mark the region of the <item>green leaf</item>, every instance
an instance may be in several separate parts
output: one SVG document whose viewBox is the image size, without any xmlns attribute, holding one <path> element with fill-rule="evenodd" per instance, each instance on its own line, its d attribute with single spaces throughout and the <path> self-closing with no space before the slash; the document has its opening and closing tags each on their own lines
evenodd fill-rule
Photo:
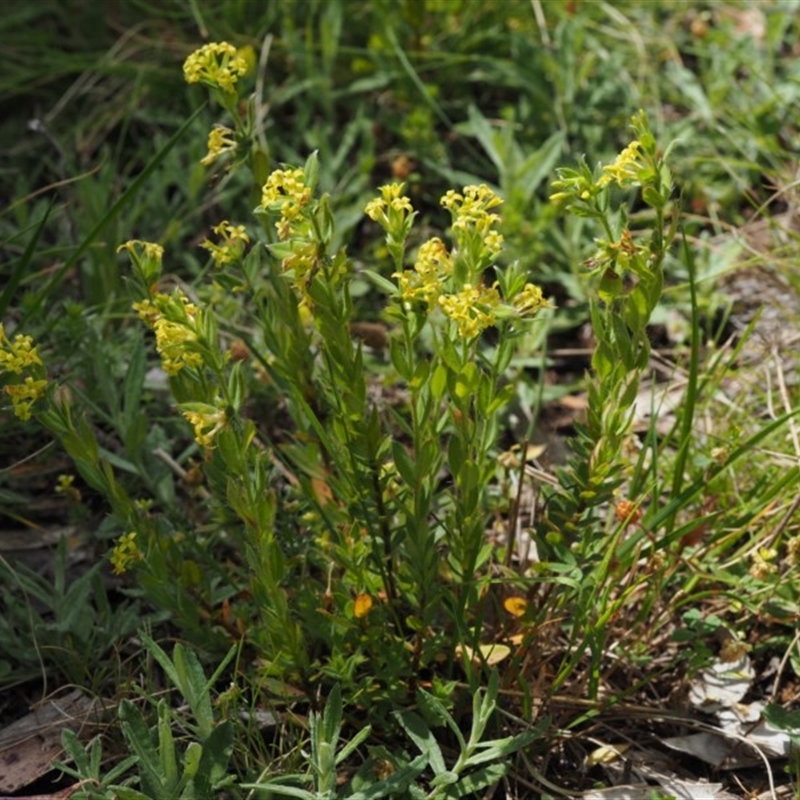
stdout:
<svg viewBox="0 0 800 800">
<path fill-rule="evenodd" d="M 394 715 L 410 738 L 415 743 L 427 760 L 428 764 L 436 775 L 444 774 L 447 770 L 441 750 L 433 734 L 422 718 L 410 711 L 395 712 Z"/>
<path fill-rule="evenodd" d="M 417 479 L 417 469 L 414 462 L 402 443 L 396 440 L 392 440 L 391 445 L 393 461 L 400 476 L 407 485 L 412 487 L 416 485 Z"/>
<path fill-rule="evenodd" d="M 360 274 L 364 275 L 378 288 L 389 296 L 394 296 L 399 289 L 395 283 L 381 275 L 369 269 L 363 269 Z"/>
<path fill-rule="evenodd" d="M 198 724 L 198 733 L 201 740 L 205 740 L 210 735 L 214 722 L 212 704 L 204 671 L 196 654 L 180 643 L 175 646 L 173 653 L 173 658 L 178 679 L 177 687 L 181 692 L 186 700 Z"/>
<path fill-rule="evenodd" d="M 193 783 L 196 797 L 200 800 L 204 797 L 211 797 L 218 788 L 232 778 L 228 773 L 228 765 L 233 752 L 234 738 L 234 729 L 231 720 L 226 720 L 217 726 L 203 744 L 201 757 L 195 775 Z"/>
<path fill-rule="evenodd" d="M 460 437 L 454 434 L 450 436 L 447 447 L 448 465 L 452 475 L 458 475 L 462 468 L 465 458 L 464 447 Z"/>
<path fill-rule="evenodd" d="M 376 800 L 383 797 L 398 797 L 410 789 L 413 781 L 423 772 L 427 765 L 427 757 L 423 752 L 407 765 L 395 772 L 387 778 L 382 780 L 366 789 L 354 792 L 348 796 L 347 800 Z"/>
<path fill-rule="evenodd" d="M 173 685 L 180 690 L 180 679 L 177 671 L 172 661 L 163 649 L 145 632 L 141 632 L 140 635 L 141 640 L 147 649 L 163 669 L 167 677 Z"/>
<path fill-rule="evenodd" d="M 283 796 L 298 798 L 298 800 L 319 800 L 318 794 L 298 787 L 289 786 L 275 782 L 270 782 L 261 784 L 242 784 L 241 788 L 258 792 L 266 792 Z"/>
<path fill-rule="evenodd" d="M 465 768 L 495 760 L 505 758 L 513 753 L 539 739 L 543 737 L 543 726 L 539 726 L 534 730 L 528 731 L 503 739 L 480 743 L 477 749 L 464 763 Z"/>
<path fill-rule="evenodd" d="M 537 150 L 530 154 L 520 166 L 515 170 L 514 179 L 514 189 L 520 189 L 525 203 L 528 203 L 536 190 L 551 174 L 555 165 L 562 154 L 564 146 L 564 133 L 559 131 L 549 137 Z"/>
<path fill-rule="evenodd" d="M 795 709 L 791 710 L 775 704 L 769 704 L 764 708 L 763 715 L 765 720 L 771 725 L 787 734 L 795 746 L 800 745 L 800 710 Z"/>
<path fill-rule="evenodd" d="M 456 785 L 447 787 L 444 791 L 444 796 L 448 798 L 459 798 L 475 795 L 482 790 L 498 783 L 505 774 L 508 768 L 509 764 L 493 764 L 475 772 L 462 776 Z"/>
<path fill-rule="evenodd" d="M 202 760 L 203 748 L 201 744 L 197 742 L 190 742 L 184 755 L 184 768 L 181 782 L 186 785 L 193 781 L 199 772 Z"/>
<path fill-rule="evenodd" d="M 177 786 L 179 780 L 174 738 L 171 729 L 172 720 L 170 711 L 166 703 L 162 699 L 158 706 L 158 736 L 162 778 L 165 784 L 171 787 Z"/>
<path fill-rule="evenodd" d="M 372 730 L 371 725 L 367 725 L 367 726 L 358 731 L 354 737 L 344 746 L 336 756 L 335 764 L 338 765 L 347 759 L 368 737 Z"/>
<path fill-rule="evenodd" d="M 129 700 L 124 699 L 120 704 L 118 712 L 122 730 L 129 747 L 138 758 L 138 763 L 141 785 L 144 792 L 151 797 L 166 797 L 169 793 L 169 787 L 164 784 L 159 756 L 152 742 L 150 732 L 139 709 Z"/>
<path fill-rule="evenodd" d="M 157 795 L 151 795 L 145 794 L 128 786 L 112 785 L 107 788 L 114 793 L 113 796 L 116 800 L 152 800 Z"/>
<path fill-rule="evenodd" d="M 411 378 L 413 373 L 413 364 L 406 351 L 403 342 L 393 337 L 389 342 L 389 350 L 391 361 L 400 378 L 408 382 Z"/>
<path fill-rule="evenodd" d="M 51 201 L 38 223 L 27 245 L 23 254 L 12 269 L 11 273 L 7 278 L 5 287 L 0 297 L 0 319 L 4 318 L 7 310 L 22 279 L 26 273 L 31 262 L 43 230 L 53 206 L 53 201 Z"/>
</svg>

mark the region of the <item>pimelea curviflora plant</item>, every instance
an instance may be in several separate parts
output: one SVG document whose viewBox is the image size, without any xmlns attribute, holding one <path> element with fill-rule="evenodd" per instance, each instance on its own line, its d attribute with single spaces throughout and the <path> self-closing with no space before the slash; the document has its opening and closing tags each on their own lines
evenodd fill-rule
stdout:
<svg viewBox="0 0 800 800">
<path fill-rule="evenodd" d="M 503 409 L 516 391 L 510 366 L 521 337 L 549 306 L 541 288 L 515 263 L 504 265 L 499 196 L 486 185 L 469 185 L 440 198 L 451 219 L 448 231 L 420 242 L 413 237 L 416 212 L 402 182 L 384 185 L 363 211 L 384 234 L 389 263 L 357 267 L 336 244 L 335 198 L 318 193 L 318 157 L 266 173 L 250 102 L 243 102 L 238 89 L 249 68 L 248 54 L 223 43 L 205 46 L 186 60 L 186 79 L 205 84 L 233 127 L 214 126 L 204 164 L 251 167 L 260 197 L 251 222 L 219 220 L 202 243 L 212 262 L 207 285 L 188 286 L 163 279 L 167 255 L 158 243 L 131 240 L 120 247 L 131 259 L 132 310 L 151 336 L 176 409 L 194 440 L 193 449 L 169 458 L 198 459 L 191 478 L 196 506 L 190 515 L 127 494 L 85 423 L 74 420 L 64 393 L 39 418 L 59 435 L 86 480 L 110 499 L 120 534 L 110 559 L 116 572 L 131 571 L 156 606 L 170 610 L 186 632 L 200 635 L 207 619 L 217 633 L 246 639 L 255 649 L 262 676 L 313 693 L 321 677 L 342 682 L 374 707 L 414 692 L 421 674 L 437 680 L 455 675 L 454 664 L 474 680 L 498 642 L 489 590 L 506 555 L 485 534 L 504 504 L 496 450 Z M 649 350 L 644 329 L 661 291 L 661 265 L 669 239 L 663 232 L 671 183 L 643 114 L 634 119 L 638 139 L 609 167 L 561 172 L 555 199 L 601 224 L 605 234 L 588 266 L 598 288 L 592 318 L 598 342 L 587 424 L 574 459 L 539 523 L 543 552 L 552 561 L 597 556 L 585 523 L 619 486 L 630 405 Z M 356 319 L 351 291 L 353 279 L 368 280 L 385 305 L 378 347 L 365 346 L 353 334 Z M 631 234 L 624 213 L 611 207 L 611 191 L 636 185 L 657 216 L 649 240 Z M 518 597 L 512 616 L 525 615 L 525 603 Z"/>
<path fill-rule="evenodd" d="M 334 198 L 317 195 L 317 159 L 313 154 L 304 165 L 277 169 L 267 175 L 255 213 L 262 230 L 221 220 L 204 243 L 216 268 L 214 281 L 240 300 L 248 315 L 226 321 L 182 286 L 166 293 L 159 285 L 163 254 L 157 244 L 132 241 L 123 246 L 132 260 L 139 318 L 150 328 L 178 409 L 191 426 L 202 455 L 206 491 L 226 516 L 225 530 L 249 565 L 247 589 L 253 601 L 244 611 L 248 638 L 257 645 L 265 673 L 309 687 L 318 674 L 361 683 L 370 691 L 412 690 L 421 670 L 478 650 L 484 636 L 481 606 L 494 554 L 485 533 L 497 500 L 495 450 L 500 416 L 515 387 L 502 385 L 519 337 L 547 304 L 542 292 L 516 265 L 501 267 L 503 238 L 498 229 L 501 199 L 485 184 L 448 192 L 440 201 L 452 218 L 449 238 L 433 237 L 408 252 L 416 213 L 401 183 L 386 185 L 364 211 L 384 231 L 391 264 L 363 272 L 384 296 L 388 365 L 369 368 L 375 356 L 350 334 L 355 312 L 349 288 L 356 269 L 343 251 L 334 248 Z M 245 63 L 226 45 L 208 45 L 186 61 L 187 80 L 202 80 L 231 115 L 241 144 L 249 131 L 234 100 Z M 279 436 L 262 426 L 246 411 L 259 377 L 267 381 L 291 422 Z M 235 325 L 240 351 L 226 346 L 219 328 Z M 207 163 L 215 161 L 227 147 L 213 131 Z M 390 402 L 380 397 L 391 384 L 401 388 Z M 130 562 L 146 573 L 148 545 L 143 558 Z M 482 336 L 489 327 L 495 331 L 491 346 Z"/>
</svg>

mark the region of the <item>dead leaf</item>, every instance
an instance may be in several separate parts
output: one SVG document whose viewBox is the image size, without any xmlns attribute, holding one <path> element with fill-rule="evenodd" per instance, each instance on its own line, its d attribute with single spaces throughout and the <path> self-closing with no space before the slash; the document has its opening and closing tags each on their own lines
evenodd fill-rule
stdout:
<svg viewBox="0 0 800 800">
<path fill-rule="evenodd" d="M 500 644 L 481 644 L 476 651 L 468 645 L 456 647 L 456 654 L 460 657 L 464 654 L 475 666 L 479 666 L 484 662 L 489 666 L 494 666 L 509 657 L 511 653 L 511 648 L 506 645 Z"/>
<path fill-rule="evenodd" d="M 67 728 L 79 735 L 92 728 L 97 720 L 98 702 L 76 690 L 65 696 L 50 699 L 26 716 L 5 727 L 0 733 L 0 792 L 16 792 L 43 776 L 52 769 L 52 761 L 62 755 L 61 732 Z"/>
</svg>

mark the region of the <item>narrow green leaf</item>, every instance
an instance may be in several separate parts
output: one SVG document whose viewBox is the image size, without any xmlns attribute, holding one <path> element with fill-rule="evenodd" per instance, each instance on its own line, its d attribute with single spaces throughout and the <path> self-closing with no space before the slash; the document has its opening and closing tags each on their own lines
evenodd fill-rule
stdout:
<svg viewBox="0 0 800 800">
<path fill-rule="evenodd" d="M 160 797 L 168 795 L 168 788 L 163 782 L 159 756 L 152 742 L 150 732 L 138 708 L 128 700 L 123 700 L 120 704 L 118 712 L 122 730 L 129 747 L 138 758 L 138 767 L 142 789 L 149 797 Z"/>
<path fill-rule="evenodd" d="M 358 731 L 352 739 L 340 750 L 335 759 L 335 764 L 338 765 L 343 762 L 367 739 L 371 732 L 371 724 Z"/>
<path fill-rule="evenodd" d="M 426 757 L 429 765 L 436 775 L 443 774 L 447 769 L 441 750 L 433 734 L 422 718 L 410 711 L 404 712 L 395 712 L 394 716 L 400 723 L 407 734 Z"/>
<path fill-rule="evenodd" d="M 412 782 L 423 772 L 427 765 L 427 758 L 426 754 L 420 754 L 411 762 L 388 777 L 365 789 L 353 793 L 348 796 L 347 800 L 376 800 L 383 797 L 398 797 L 411 789 Z"/>
<path fill-rule="evenodd" d="M 46 222 L 53 207 L 53 201 L 51 201 L 38 223 L 24 251 L 22 256 L 12 269 L 0 298 L 0 320 L 4 317 L 17 289 L 23 278 L 31 262 Z"/>
<path fill-rule="evenodd" d="M 158 736 L 162 777 L 165 784 L 171 789 L 177 785 L 179 780 L 174 738 L 171 729 L 171 715 L 166 702 L 161 700 L 158 707 Z"/>
<path fill-rule="evenodd" d="M 462 776 L 458 783 L 445 789 L 443 795 L 448 798 L 458 798 L 476 795 L 479 791 L 496 784 L 502 779 L 508 769 L 509 764 L 492 764 L 478 771 Z"/>
<path fill-rule="evenodd" d="M 64 277 L 90 247 L 106 226 L 131 201 L 172 149 L 190 128 L 198 116 L 205 110 L 205 102 L 197 108 L 147 165 L 122 195 L 89 233 L 74 252 L 54 274 L 48 283 L 39 293 L 30 305 L 26 307 L 26 319 L 39 309 L 45 301 L 49 299 L 58 288 Z"/>
<path fill-rule="evenodd" d="M 297 787 L 289 786 L 274 782 L 259 784 L 242 784 L 241 788 L 258 792 L 265 792 L 278 795 L 296 798 L 299 800 L 319 800 L 317 793 L 313 792 Z"/>
</svg>

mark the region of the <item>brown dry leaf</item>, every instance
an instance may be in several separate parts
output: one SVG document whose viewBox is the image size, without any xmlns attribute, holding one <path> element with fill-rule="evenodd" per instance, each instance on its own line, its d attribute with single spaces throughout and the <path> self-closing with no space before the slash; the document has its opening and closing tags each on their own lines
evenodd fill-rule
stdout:
<svg viewBox="0 0 800 800">
<path fill-rule="evenodd" d="M 588 406 L 588 399 L 587 395 L 582 393 L 583 394 L 569 395 L 565 395 L 558 400 L 558 404 L 563 408 L 574 411 L 584 411 Z"/>
<path fill-rule="evenodd" d="M 328 483 L 322 478 L 314 477 L 311 481 L 312 489 L 316 500 L 323 509 L 333 498 L 333 493 Z"/>
<path fill-rule="evenodd" d="M 475 666 L 479 666 L 484 662 L 489 666 L 494 666 L 501 662 L 510 656 L 511 652 L 511 648 L 506 645 L 500 644 L 481 644 L 476 651 L 468 645 L 456 647 L 456 655 L 460 657 L 463 655 L 470 659 Z"/>
<path fill-rule="evenodd" d="M 98 705 L 96 701 L 76 690 L 65 696 L 49 700 L 25 717 L 10 724 L 0 731 L 0 792 L 16 792 L 43 776 L 52 769 L 52 761 L 63 754 L 60 743 L 62 730 L 68 728 L 78 734 L 90 727 L 96 722 Z"/>
<path fill-rule="evenodd" d="M 759 44 L 763 42 L 766 34 L 767 26 L 766 17 L 762 8 L 758 8 L 758 4 L 750 4 L 746 7 L 739 8 L 731 6 L 725 8 L 724 15 L 733 21 L 738 35 L 743 37 L 749 35 Z"/>
</svg>

